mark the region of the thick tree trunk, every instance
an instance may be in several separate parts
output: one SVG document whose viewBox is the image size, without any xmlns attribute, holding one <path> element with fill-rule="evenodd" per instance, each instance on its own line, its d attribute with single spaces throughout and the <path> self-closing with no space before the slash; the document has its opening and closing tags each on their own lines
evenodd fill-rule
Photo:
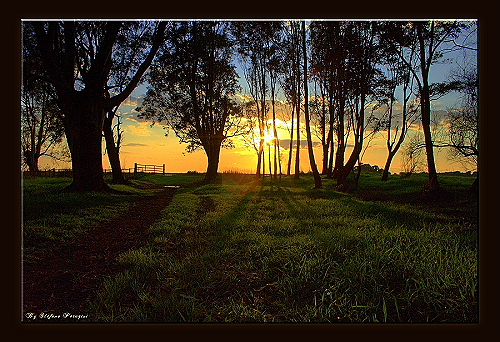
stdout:
<svg viewBox="0 0 500 342">
<path fill-rule="evenodd" d="M 114 140 L 112 127 L 113 117 L 114 117 L 113 113 L 109 113 L 104 119 L 103 129 L 103 133 L 105 138 L 106 148 L 110 165 L 112 169 L 112 183 L 117 184 L 128 184 L 128 181 L 124 178 L 123 173 L 121 168 L 121 164 L 119 154 L 119 149 Z"/>
<path fill-rule="evenodd" d="M 68 191 L 109 191 L 110 189 L 104 180 L 102 164 L 102 127 L 104 111 L 104 107 L 101 101 L 97 101 L 81 94 L 77 94 L 73 102 L 65 112 L 69 113 L 64 119 L 65 131 L 72 159 L 73 181 L 67 188 Z"/>
<path fill-rule="evenodd" d="M 38 157 L 35 156 L 35 152 L 34 154 L 33 151 L 29 150 L 27 150 L 23 152 L 23 157 L 25 162 L 28 167 L 28 170 L 33 173 L 37 174 L 39 170 L 38 165 Z"/>
<path fill-rule="evenodd" d="M 212 184 L 217 183 L 218 179 L 218 169 L 222 139 L 218 138 L 213 139 L 209 139 L 211 140 L 206 143 L 206 146 L 204 146 L 207 157 L 208 162 L 207 169 L 204 181 L 205 184 Z"/>
</svg>

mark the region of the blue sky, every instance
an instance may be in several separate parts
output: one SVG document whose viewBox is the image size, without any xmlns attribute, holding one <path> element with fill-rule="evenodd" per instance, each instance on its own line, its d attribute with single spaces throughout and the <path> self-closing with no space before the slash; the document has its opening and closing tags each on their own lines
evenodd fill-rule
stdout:
<svg viewBox="0 0 500 342">
<path fill-rule="evenodd" d="M 186 145 L 179 144 L 178 140 L 172 132 L 167 138 L 165 132 L 159 124 L 151 128 L 149 123 L 139 120 L 133 110 L 138 104 L 137 99 L 143 97 L 147 91 L 144 84 L 138 87 L 129 98 L 125 100 L 119 110 L 123 115 L 124 138 L 121 149 L 121 155 L 122 167 L 127 168 L 132 167 L 135 162 L 143 164 L 167 164 L 167 171 L 174 172 L 185 172 L 191 170 L 203 172 L 206 168 L 206 157 L 203 150 L 188 154 L 184 151 Z M 232 169 L 233 170 L 254 172 L 256 158 L 253 152 L 241 146 L 234 149 L 222 151 L 219 171 Z M 462 52 L 452 52 L 445 57 L 450 59 L 449 63 L 436 64 L 431 67 L 430 82 L 441 82 L 447 79 L 451 69 L 456 68 L 458 63 L 464 63 L 465 59 Z M 382 140 L 373 140 L 370 150 L 366 152 L 363 162 L 382 167 L 385 162 L 387 151 Z M 456 104 L 458 94 L 452 93 L 441 98 L 433 103 L 433 110 L 440 112 L 448 107 Z M 437 157 L 438 172 L 459 170 L 464 171 L 463 167 L 459 164 L 450 164 L 446 159 L 445 153 L 438 152 Z M 392 166 L 391 172 L 401 172 L 401 162 L 397 157 Z M 309 170 L 307 153 L 301 156 L 304 172 Z M 50 167 L 69 167 L 60 163 L 55 166 L 47 160 L 41 160 L 41 167 L 44 168 L 44 161 Z M 247 88 L 241 69 L 237 68 L 243 90 Z M 316 150 L 316 163 L 321 164 L 321 153 Z M 107 156 L 103 156 L 103 163 L 105 168 L 109 168 Z M 282 131 L 281 139 L 290 139 Z M 469 58 L 474 58 L 475 54 L 469 51 Z"/>
</svg>

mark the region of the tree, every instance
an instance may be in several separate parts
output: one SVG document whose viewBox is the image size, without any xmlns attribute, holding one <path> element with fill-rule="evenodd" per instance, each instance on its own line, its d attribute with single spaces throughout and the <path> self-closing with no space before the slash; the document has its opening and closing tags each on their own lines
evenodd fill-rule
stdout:
<svg viewBox="0 0 500 342">
<path fill-rule="evenodd" d="M 347 178 L 352 171 L 362 152 L 363 146 L 365 123 L 365 112 L 369 97 L 374 94 L 374 89 L 377 84 L 377 76 L 380 75 L 380 71 L 376 69 L 377 59 L 377 50 L 374 45 L 376 33 L 372 22 L 363 22 L 361 23 L 350 23 L 346 35 L 349 42 L 347 67 L 350 72 L 350 83 L 352 94 L 350 109 L 351 121 L 353 126 L 354 142 L 354 147 L 346 163 L 342 166 L 338 165 L 338 169 L 336 177 L 339 188 L 346 188 Z"/>
<path fill-rule="evenodd" d="M 149 87 L 142 106 L 137 109 L 142 117 L 156 121 L 165 121 L 182 142 L 188 143 L 188 152 L 203 148 L 207 156 L 208 161 L 205 183 L 214 183 L 217 178 L 221 146 L 230 146 L 230 138 L 240 132 L 238 121 L 242 114 L 241 108 L 232 98 L 238 89 L 237 76 L 232 60 L 232 43 L 228 36 L 229 23 L 208 21 L 198 22 L 176 22 L 169 42 L 148 74 Z"/>
<path fill-rule="evenodd" d="M 112 169 L 112 183 L 117 184 L 127 184 L 129 183 L 125 178 L 122 171 L 119 153 L 120 149 L 120 145 L 122 140 L 122 132 L 120 128 L 121 120 L 120 122 L 120 117 L 116 115 L 117 106 L 112 110 L 107 110 L 104 117 L 103 124 L 103 133 L 105 140 L 106 151 L 108 155 L 109 162 Z M 116 125 L 117 131 L 116 138 L 114 132 L 113 121 L 116 116 L 118 121 Z"/>
<path fill-rule="evenodd" d="M 123 24 L 128 26 L 128 29 L 122 30 L 121 34 L 117 37 L 117 43 L 114 48 L 112 57 L 116 62 L 110 73 L 110 81 L 117 91 L 112 91 L 113 95 L 122 92 L 130 80 L 131 75 L 138 69 L 138 62 L 146 58 L 147 49 L 151 37 L 147 29 L 149 24 L 146 22 L 128 22 Z M 128 182 L 125 178 L 121 169 L 120 152 L 120 145 L 123 138 L 123 132 L 120 128 L 121 124 L 121 120 L 120 116 L 116 114 L 119 106 L 106 108 L 103 123 L 103 135 L 105 139 L 105 146 L 112 172 L 112 183 L 119 184 L 127 184 Z M 116 124 L 112 124 L 116 120 Z"/>
<path fill-rule="evenodd" d="M 415 122 L 417 111 L 415 105 L 409 101 L 413 94 L 413 89 L 414 77 L 407 65 L 399 60 L 398 56 L 388 47 L 382 39 L 382 46 L 386 47 L 385 54 L 385 62 L 389 76 L 385 83 L 387 111 L 385 116 L 382 120 L 387 136 L 386 143 L 388 154 L 381 178 L 382 181 L 387 181 L 390 169 L 393 159 L 398 152 L 404 141 L 408 132 L 409 127 Z M 413 65 L 414 55 L 414 50 L 408 49 L 407 53 L 401 51 L 402 55 L 406 56 L 409 65 Z M 400 103 L 401 109 L 399 116 L 393 109 L 396 103 Z M 396 97 L 396 91 L 399 87 L 403 101 L 398 101 Z"/>
<path fill-rule="evenodd" d="M 449 82 L 455 90 L 461 93 L 462 95 L 455 108 L 450 108 L 447 113 L 444 121 L 446 128 L 446 141 L 440 142 L 435 146 L 442 147 L 448 147 L 448 155 L 449 159 L 472 164 L 474 168 L 478 171 L 479 159 L 479 116 L 478 99 L 479 81 L 476 63 L 469 63 L 455 70 L 452 74 Z M 479 188 L 479 175 L 470 187 L 470 191 L 477 191 Z"/>
<path fill-rule="evenodd" d="M 309 109 L 308 82 L 308 77 L 307 62 L 308 58 L 307 54 L 306 37 L 305 20 L 302 23 L 302 47 L 303 69 L 303 73 L 304 79 L 303 83 L 304 87 L 305 111 L 305 115 L 306 133 L 308 145 L 308 150 L 310 165 L 313 175 L 315 184 L 313 188 L 318 189 L 322 187 L 321 177 L 318 170 L 315 160 L 313 149 L 311 130 L 310 124 Z"/>
<path fill-rule="evenodd" d="M 289 21 L 285 27 L 285 36 L 282 44 L 281 53 L 282 55 L 281 70 L 282 79 L 281 84 L 285 97 L 291 108 L 291 121 L 290 138 L 288 162 L 287 171 L 287 175 L 290 175 L 291 171 L 293 148 L 293 135 L 296 134 L 295 145 L 294 178 L 298 179 L 300 176 L 300 160 L 301 138 L 300 112 L 301 100 L 301 86 L 302 82 L 301 57 L 302 53 L 301 48 L 301 33 L 300 22 L 296 21 Z"/>
<path fill-rule="evenodd" d="M 333 169 L 335 146 L 334 139 L 335 125 L 339 134 L 343 136 L 342 130 L 344 126 L 343 113 L 338 106 L 339 102 L 343 102 L 340 96 L 343 88 L 343 73 L 342 64 L 345 60 L 343 54 L 344 50 L 340 39 L 342 23 L 338 22 L 313 21 L 310 26 L 311 48 L 311 73 L 319 85 L 320 91 L 320 96 L 318 100 L 314 102 L 317 115 L 320 137 L 323 147 L 323 167 L 322 174 L 326 174 L 329 178 L 333 176 Z M 344 139 L 337 136 L 339 147 L 338 153 L 340 158 L 340 151 L 345 151 L 344 143 Z M 336 126 L 337 114 L 342 117 L 342 121 Z"/>
<path fill-rule="evenodd" d="M 33 52 L 34 38 L 32 34 L 25 34 L 23 37 L 23 54 L 22 59 L 23 71 L 21 101 L 21 124 L 22 132 L 21 136 L 22 142 L 23 163 L 30 171 L 35 173 L 39 171 L 39 158 L 42 156 L 48 156 L 57 160 L 61 160 L 63 156 L 61 152 L 58 148 L 64 136 L 64 130 L 61 118 L 61 113 L 55 100 L 55 96 L 53 87 L 42 80 L 32 76 L 40 72 L 41 65 L 40 56 Z"/>
<path fill-rule="evenodd" d="M 443 57 L 445 50 L 441 48 L 448 42 L 453 42 L 458 36 L 460 31 L 466 26 L 458 21 L 406 21 L 389 23 L 385 28 L 385 34 L 394 52 L 398 54 L 402 62 L 407 66 L 414 76 L 416 81 L 419 92 L 421 119 L 425 142 L 425 147 L 429 179 L 425 189 L 430 191 L 439 190 L 440 187 L 438 179 L 433 150 L 434 146 L 431 129 L 431 85 L 429 79 L 430 67 Z M 417 58 L 415 64 L 411 63 L 401 52 L 403 47 L 414 49 Z"/>
<path fill-rule="evenodd" d="M 22 143 L 23 161 L 31 172 L 39 172 L 39 157 L 46 156 L 59 160 L 62 158 L 61 151 L 56 150 L 64 138 L 64 131 L 60 116 L 60 112 L 49 90 L 50 88 L 47 84 L 38 81 L 30 82 L 28 78 L 23 78 L 23 88 L 21 100 Z"/>
<path fill-rule="evenodd" d="M 277 80 L 277 65 L 279 61 L 276 57 L 277 50 L 277 45 L 280 39 L 280 33 L 283 23 L 279 21 L 273 21 L 253 22 L 242 21 L 238 22 L 233 22 L 231 26 L 231 32 L 238 48 L 238 52 L 243 64 L 243 72 L 255 105 L 260 137 L 259 148 L 257 154 L 256 178 L 260 178 L 261 172 L 265 175 L 265 168 L 264 149 L 268 118 L 269 106 L 267 102 L 269 92 L 271 96 L 271 107 L 273 111 L 273 123 L 276 117 L 275 110 L 275 100 Z M 277 148 L 277 132 L 273 130 L 275 135 L 274 140 L 274 147 Z M 275 152 L 275 172 L 277 169 L 277 152 Z"/>
<path fill-rule="evenodd" d="M 329 114 L 327 108 L 328 99 L 326 99 L 326 93 L 323 85 L 320 80 L 316 79 L 314 83 L 314 100 L 309 101 L 311 120 L 315 128 L 314 132 L 316 137 L 321 141 L 322 149 L 322 175 L 327 175 L 329 168 L 329 151 L 332 147 L 331 140 L 333 137 L 333 124 L 329 119 Z M 320 90 L 318 95 L 318 82 Z"/>
<path fill-rule="evenodd" d="M 58 105 L 63 114 L 62 120 L 71 155 L 73 174 L 73 181 L 66 189 L 76 191 L 110 191 L 109 186 L 104 182 L 102 164 L 102 132 L 104 117 L 107 110 L 119 106 L 137 86 L 142 76 L 151 63 L 163 39 L 166 22 L 130 22 L 126 23 L 118 21 L 35 21 L 24 23 L 24 32 L 34 35 L 33 53 L 39 54 L 42 62 L 42 71 L 34 76 L 45 80 L 54 87 Z M 133 29 L 135 25 L 140 25 L 147 42 L 136 57 L 125 62 L 133 65 L 133 73 L 127 76 L 127 84 L 120 93 L 112 81 L 111 72 L 118 69 L 118 64 L 124 61 L 116 58 L 115 50 L 120 43 L 124 32 Z"/>
</svg>

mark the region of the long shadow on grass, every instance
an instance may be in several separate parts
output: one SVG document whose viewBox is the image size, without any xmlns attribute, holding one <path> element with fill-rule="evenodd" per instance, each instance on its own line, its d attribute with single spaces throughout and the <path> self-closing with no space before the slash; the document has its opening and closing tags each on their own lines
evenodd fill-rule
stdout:
<svg viewBox="0 0 500 342">
<path fill-rule="evenodd" d="M 345 214 L 352 213 L 352 220 L 362 220 L 366 219 L 378 223 L 381 227 L 389 229 L 399 227 L 404 227 L 409 230 L 419 230 L 425 227 L 433 226 L 437 223 L 456 223 L 457 219 L 450 217 L 437 217 L 434 213 L 424 210 L 417 206 L 399 204 L 388 202 L 378 202 L 366 201 L 355 198 L 351 195 L 345 194 L 329 189 L 322 189 L 318 190 L 306 189 L 302 192 L 293 192 L 288 188 L 277 185 L 270 188 L 267 192 L 272 196 L 283 201 L 291 215 L 300 221 L 304 228 L 307 228 L 304 219 L 314 218 L 317 214 L 314 209 L 315 207 L 314 201 L 318 199 L 332 200 L 332 208 L 331 212 L 332 218 L 336 213 L 336 209 L 349 208 L 350 210 Z M 298 196 L 307 198 L 306 202 L 298 200 Z M 267 191 L 261 191 L 260 195 L 263 196 Z"/>
<path fill-rule="evenodd" d="M 230 212 L 223 216 L 219 218 L 218 223 L 217 221 L 218 234 L 214 236 L 213 240 L 213 244 L 217 247 L 223 248 L 226 241 L 228 241 L 234 228 L 233 223 L 235 221 L 240 217 L 241 217 L 246 210 L 251 200 L 251 198 L 254 194 L 253 192 L 249 192 L 242 197 Z"/>
</svg>

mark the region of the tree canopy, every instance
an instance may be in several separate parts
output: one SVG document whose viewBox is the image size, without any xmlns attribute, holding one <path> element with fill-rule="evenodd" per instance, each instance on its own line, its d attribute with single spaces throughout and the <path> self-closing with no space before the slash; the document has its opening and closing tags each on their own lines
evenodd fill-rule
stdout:
<svg viewBox="0 0 500 342">
<path fill-rule="evenodd" d="M 239 88 L 235 67 L 232 61 L 233 56 L 232 43 L 228 36 L 228 23 L 207 21 L 199 22 L 180 22 L 173 24 L 169 39 L 148 75 L 149 87 L 142 106 L 137 109 L 142 117 L 165 123 L 175 132 L 180 141 L 188 144 L 187 151 L 193 151 L 202 147 L 207 154 L 208 162 L 206 182 L 215 181 L 221 146 L 230 146 L 229 138 L 238 132 L 238 119 L 241 115 L 241 109 L 233 98 Z"/>
</svg>

